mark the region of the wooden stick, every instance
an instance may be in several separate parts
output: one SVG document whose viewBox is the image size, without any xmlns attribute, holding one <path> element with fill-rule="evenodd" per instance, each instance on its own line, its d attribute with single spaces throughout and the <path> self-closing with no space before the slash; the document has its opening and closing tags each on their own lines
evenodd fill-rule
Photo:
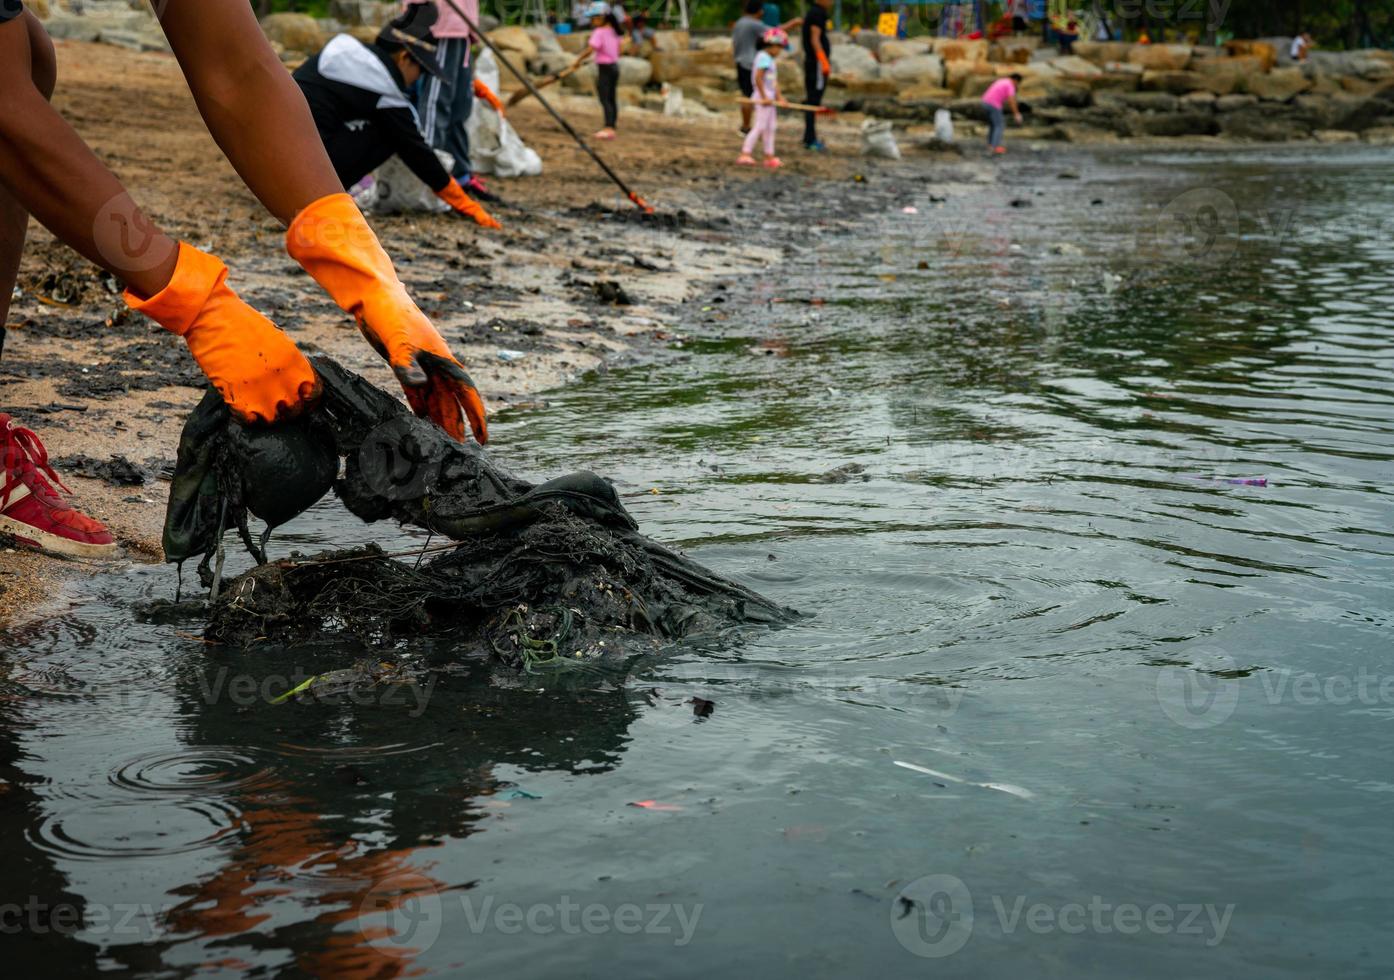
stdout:
<svg viewBox="0 0 1394 980">
<path fill-rule="evenodd" d="M 535 90 L 540 90 L 563 80 L 579 70 L 582 65 L 573 64 L 559 72 L 535 84 Z M 531 95 L 535 91 L 525 88 L 517 91 L 512 94 L 506 104 L 506 108 L 511 108 Z M 591 53 L 588 48 L 587 57 Z"/>
<path fill-rule="evenodd" d="M 826 106 L 817 106 L 780 101 L 776 103 L 772 100 L 758 100 L 743 97 L 738 99 L 738 103 L 759 106 L 767 106 L 772 105 L 779 109 L 813 112 L 820 114 L 834 114 L 836 110 Z"/>
</svg>

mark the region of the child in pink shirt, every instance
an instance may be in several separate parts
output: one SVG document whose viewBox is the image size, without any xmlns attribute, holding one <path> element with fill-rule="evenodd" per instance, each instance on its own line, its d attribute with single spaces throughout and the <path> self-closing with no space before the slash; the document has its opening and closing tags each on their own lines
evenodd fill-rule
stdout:
<svg viewBox="0 0 1394 980">
<path fill-rule="evenodd" d="M 1016 97 L 1017 86 L 1022 82 L 1021 74 L 1014 73 L 1008 77 L 999 79 L 991 84 L 983 95 L 982 100 L 989 118 L 988 145 L 995 154 L 1005 153 L 1004 137 L 1005 121 L 1003 110 L 1004 104 L 1010 106 L 1015 121 L 1019 126 L 1022 122 L 1022 117 L 1017 104 Z"/>
<path fill-rule="evenodd" d="M 754 165 L 753 151 L 758 140 L 763 140 L 764 166 L 770 169 L 776 169 L 783 165 L 775 154 L 775 138 L 777 122 L 776 104 L 780 99 L 775 58 L 788 47 L 789 41 L 785 31 L 777 27 L 766 30 L 761 41 L 761 49 L 754 60 L 752 68 L 752 99 L 754 103 L 754 122 L 746 137 L 736 163 L 742 165 Z"/>
<path fill-rule="evenodd" d="M 619 63 L 622 28 L 608 2 L 594 2 L 587 10 L 593 28 L 588 41 L 588 47 L 575 61 L 572 67 L 578 67 L 589 57 L 594 56 L 597 68 L 597 78 L 596 87 L 604 118 L 603 128 L 594 134 L 596 139 L 609 140 L 615 138 L 618 111 L 617 92 L 619 77 Z"/>
</svg>

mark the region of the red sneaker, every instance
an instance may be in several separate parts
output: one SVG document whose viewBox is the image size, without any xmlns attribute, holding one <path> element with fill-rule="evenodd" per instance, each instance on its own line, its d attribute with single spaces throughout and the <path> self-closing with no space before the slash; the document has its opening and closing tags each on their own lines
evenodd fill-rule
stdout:
<svg viewBox="0 0 1394 980">
<path fill-rule="evenodd" d="M 76 511 L 59 496 L 46 477 L 68 490 L 49 463 L 46 450 L 33 431 L 16 425 L 8 415 L 0 414 L 0 530 L 14 536 L 19 544 L 71 557 L 98 558 L 114 555 L 117 546 L 111 533 L 100 523 Z"/>
</svg>

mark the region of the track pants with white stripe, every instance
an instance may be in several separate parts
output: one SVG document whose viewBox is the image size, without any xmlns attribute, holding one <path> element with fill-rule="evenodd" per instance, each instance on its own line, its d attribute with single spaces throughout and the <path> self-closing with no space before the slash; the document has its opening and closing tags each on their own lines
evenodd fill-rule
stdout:
<svg viewBox="0 0 1394 980">
<path fill-rule="evenodd" d="M 428 75 L 423 76 L 418 108 L 425 137 L 432 147 L 450 153 L 455 161 L 452 176 L 462 183 L 470 177 L 469 146 L 466 124 L 473 107 L 473 63 L 469 56 L 469 41 L 463 37 L 439 40 L 439 59 L 445 70 L 443 79 Z"/>
</svg>

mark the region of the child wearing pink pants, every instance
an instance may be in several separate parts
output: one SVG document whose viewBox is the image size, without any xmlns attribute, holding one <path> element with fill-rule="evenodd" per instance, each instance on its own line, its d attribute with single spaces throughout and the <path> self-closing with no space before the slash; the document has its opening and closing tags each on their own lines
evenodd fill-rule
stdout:
<svg viewBox="0 0 1394 980">
<path fill-rule="evenodd" d="M 788 47 L 788 36 L 781 28 L 771 28 L 762 36 L 762 48 L 754 62 L 752 72 L 754 111 L 753 124 L 743 143 L 742 150 L 736 162 L 741 165 L 754 165 L 753 151 L 758 140 L 763 142 L 764 166 L 770 169 L 776 169 L 783 165 L 775 154 L 775 138 L 777 123 L 776 104 L 780 99 L 775 58 Z"/>
</svg>

